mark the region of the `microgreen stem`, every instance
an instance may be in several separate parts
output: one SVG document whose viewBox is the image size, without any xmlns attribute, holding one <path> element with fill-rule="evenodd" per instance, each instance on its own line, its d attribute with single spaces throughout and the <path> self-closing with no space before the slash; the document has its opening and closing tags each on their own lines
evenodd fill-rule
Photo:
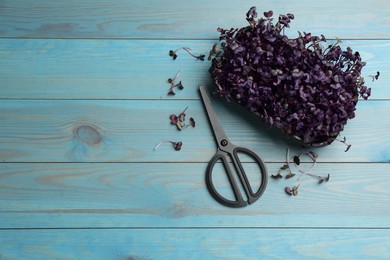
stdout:
<svg viewBox="0 0 390 260">
<path fill-rule="evenodd" d="M 201 55 L 197 56 L 191 53 L 190 51 L 191 49 L 187 47 L 182 47 L 182 49 L 183 49 L 189 54 L 193 57 L 199 60 L 204 60 L 205 55 Z"/>
<path fill-rule="evenodd" d="M 175 50 L 176 51 L 171 50 L 169 51 L 169 55 L 175 60 L 177 57 L 177 52 L 181 49 L 185 50 L 185 51 L 193 57 L 197 59 L 197 60 L 201 60 L 203 61 L 205 57 L 205 55 L 201 55 L 197 56 L 191 53 L 191 49 L 187 47 L 180 47 Z"/>
<path fill-rule="evenodd" d="M 169 140 L 165 140 L 156 145 L 156 147 L 154 149 L 155 152 L 159 146 L 165 142 L 171 143 L 174 147 L 175 150 L 178 151 L 181 149 L 182 143 L 181 141 L 177 142 L 176 142 Z"/>
</svg>

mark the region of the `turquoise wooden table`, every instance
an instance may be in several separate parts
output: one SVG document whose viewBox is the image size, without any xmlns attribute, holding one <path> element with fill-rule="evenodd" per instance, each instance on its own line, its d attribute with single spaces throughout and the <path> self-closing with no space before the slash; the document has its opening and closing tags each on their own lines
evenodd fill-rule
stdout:
<svg viewBox="0 0 390 260">
<path fill-rule="evenodd" d="M 390 259 L 390 86 L 390 3 L 386 0 L 356 1 L 349 0 L 337 1 L 282 0 L 278 1 L 203 1 L 112 0 L 26 1 L 0 0 L 0 259 L 283 259 Z M 338 38 L 342 40 L 341 46 L 358 50 L 367 65 L 363 71 L 364 76 L 381 71 L 379 81 L 366 80 L 372 88 L 372 95 L 367 101 L 359 100 L 355 119 L 350 120 L 342 133 L 352 145 L 349 151 L 340 143 L 313 150 L 319 155 L 315 174 L 330 174 L 330 180 L 320 185 L 309 176 L 301 177 L 299 196 L 289 196 L 282 190 L 298 180 L 270 180 L 263 196 L 255 204 L 239 209 L 223 207 L 211 197 L 205 185 L 205 168 L 217 148 L 197 90 L 198 84 L 212 86 L 208 71 L 211 62 L 196 60 L 182 50 L 174 61 L 167 52 L 182 46 L 189 46 L 195 54 L 207 54 L 219 36 L 215 29 L 246 26 L 245 13 L 254 4 L 260 12 L 271 10 L 276 14 L 294 13 L 295 17 L 288 34 L 295 35 L 297 31 L 323 34 L 333 42 Z M 251 149 L 264 158 L 271 176 L 284 162 L 287 148 L 292 155 L 301 152 L 302 148 L 264 125 L 241 109 L 214 98 L 212 102 L 228 135 L 233 142 Z M 169 115 L 179 113 L 187 107 L 186 115 L 196 120 L 196 127 L 178 131 L 169 123 Z M 164 95 L 169 87 L 167 79 L 176 75 L 179 70 L 184 89 L 171 96 Z M 166 142 L 154 152 L 154 147 L 163 140 L 183 141 L 182 149 L 177 152 Z"/>
</svg>

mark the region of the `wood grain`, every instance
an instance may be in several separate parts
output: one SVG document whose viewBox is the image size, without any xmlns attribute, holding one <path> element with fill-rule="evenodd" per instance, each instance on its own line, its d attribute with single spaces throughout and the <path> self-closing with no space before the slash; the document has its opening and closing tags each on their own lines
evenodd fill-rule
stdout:
<svg viewBox="0 0 390 260">
<path fill-rule="evenodd" d="M 389 2 L 384 0 L 360 1 L 331 1 L 286 0 L 262 2 L 251 0 L 224 1 L 96 0 L 92 1 L 2 0 L 0 4 L 0 259 L 311 259 L 390 259 L 390 253 L 390 192 L 390 141 L 388 133 L 390 126 L 390 59 Z M 340 138 L 346 136 L 352 147 L 346 154 L 341 143 L 314 150 L 319 154 L 318 163 L 311 173 L 331 176 L 329 182 L 318 184 L 316 179 L 308 176 L 276 180 L 270 179 L 264 195 L 254 204 L 242 209 L 226 208 L 215 201 L 205 188 L 205 169 L 216 147 L 197 89 L 199 83 L 212 87 L 208 71 L 210 61 L 197 61 L 182 51 L 174 62 L 168 55 L 168 50 L 188 45 L 196 54 L 207 54 L 218 38 L 217 27 L 246 27 L 245 14 L 252 5 L 257 5 L 259 13 L 272 9 L 276 15 L 290 12 L 296 15 L 287 36 L 295 37 L 298 31 L 324 35 L 329 39 L 342 38 L 342 48 L 349 46 L 360 53 L 367 65 L 363 70 L 367 85 L 373 88 L 370 101 L 359 101 L 356 118 L 349 121 Z M 287 147 L 293 155 L 305 151 L 302 147 L 269 129 L 256 118 L 234 105 L 214 99 L 213 104 L 228 135 L 234 143 L 251 149 L 265 159 L 270 176 L 284 163 Z M 178 132 L 169 122 L 169 114 L 179 113 L 188 106 L 187 117 L 195 117 L 197 127 Z M 184 89 L 171 98 L 165 95 L 169 87 L 167 80 L 180 70 Z M 221 167 L 218 163 L 214 177 L 218 191 L 228 196 L 232 195 Z M 257 165 L 244 158 L 244 165 L 253 186 L 260 184 Z M 177 152 L 166 142 L 153 152 L 156 143 L 167 140 L 183 141 L 182 151 Z M 299 195 L 290 197 L 284 193 L 284 187 L 299 184 Z M 381 72 L 379 80 L 371 83 L 369 76 Z M 303 160 L 300 168 L 310 168 L 309 160 Z"/>
<path fill-rule="evenodd" d="M 224 207 L 214 200 L 207 191 L 204 180 L 206 163 L 147 163 L 121 163 L 63 164 L 55 163 L 45 164 L 13 163 L 3 164 L 0 170 L 0 228 L 99 228 L 119 227 L 123 228 L 156 227 L 179 227 L 196 228 L 213 227 L 304 228 L 387 228 L 390 224 L 388 202 L 390 198 L 388 187 L 390 183 L 389 164 L 358 164 L 322 163 L 317 165 L 312 173 L 320 175 L 331 175 L 330 181 L 319 185 L 317 179 L 307 176 L 276 180 L 270 178 L 265 192 L 259 200 L 248 207 L 237 209 Z M 230 195 L 229 185 L 220 168 L 216 167 L 214 180 L 217 190 L 226 196 Z M 259 174 L 254 164 L 248 163 L 243 166 L 247 171 L 253 187 L 258 187 Z M 298 196 L 290 197 L 284 193 L 284 187 L 300 184 Z M 267 167 L 270 175 L 277 172 L 282 163 L 268 163 Z M 304 169 L 310 166 L 305 164 L 300 169 Z M 294 173 L 300 173 L 293 167 Z"/>
<path fill-rule="evenodd" d="M 44 101 L 33 100 L 25 101 L 9 101 L 0 101 L 0 116 L 1 120 L 0 131 L 0 159 L 4 162 L 204 162 L 209 161 L 217 149 L 202 103 L 198 100 L 172 101 L 163 100 L 149 101 L 136 100 L 108 101 L 95 100 L 85 101 L 60 100 Z M 344 145 L 338 142 L 324 148 L 315 149 L 320 154 L 319 161 L 330 162 L 390 162 L 390 139 L 386 133 L 390 127 L 389 109 L 390 101 L 362 101 L 358 105 L 356 118 L 350 120 L 342 134 L 353 146 L 346 154 Z M 277 130 L 268 128 L 257 118 L 247 113 L 244 109 L 215 99 L 213 104 L 225 130 L 232 142 L 251 149 L 263 157 L 265 161 L 278 162 L 285 160 L 286 147 L 290 147 L 297 154 L 303 150 L 299 145 L 286 138 Z M 179 131 L 170 123 L 169 116 L 183 111 L 188 105 L 187 117 L 194 117 L 198 126 Z M 169 143 L 165 143 L 155 151 L 152 150 L 158 143 L 166 140 L 183 141 L 183 149 L 177 153 Z"/>
<path fill-rule="evenodd" d="M 269 259 L 361 259 L 388 259 L 390 255 L 389 247 L 390 231 L 386 229 L 372 230 L 306 229 L 165 229 L 161 230 L 149 229 L 124 229 L 106 229 L 102 230 L 0 230 L 0 250 L 2 258 L 7 259 L 103 259 L 127 260 L 134 259 L 140 260 L 153 259 L 259 259 L 259 257 Z"/>
<path fill-rule="evenodd" d="M 48 38 L 192 38 L 217 38 L 215 31 L 217 27 L 229 28 L 247 25 L 245 14 L 251 6 L 258 6 L 260 15 L 264 11 L 273 10 L 276 15 L 290 13 L 295 14 L 291 32 L 304 31 L 313 33 L 317 35 L 323 34 L 328 37 L 351 38 L 390 38 L 388 15 L 390 11 L 389 1 L 383 0 L 359 1 L 346 0 L 342 1 L 330 0 L 325 2 L 321 1 L 299 0 L 261 2 L 253 0 L 249 1 L 221 1 L 194 0 L 182 2 L 176 1 L 142 0 L 117 0 L 108 2 L 103 0 L 87 1 L 70 0 L 65 2 L 51 1 L 22 1 L 2 0 L 0 11 L 0 37 Z"/>
<path fill-rule="evenodd" d="M 196 86 L 201 83 L 211 86 L 211 80 L 208 72 L 210 61 L 198 61 L 183 51 L 179 52 L 177 60 L 173 61 L 168 54 L 169 50 L 175 50 L 183 45 L 191 48 L 195 54 L 207 54 L 216 40 L 80 40 L 38 39 L 0 39 L 0 99 L 160 99 L 160 97 L 172 99 L 199 99 Z M 390 54 L 384 50 L 390 49 L 390 41 L 380 40 L 364 41 L 360 40 L 350 41 L 346 40 L 341 43 L 341 48 L 346 49 L 349 45 L 354 51 L 359 51 L 363 59 L 367 64 L 362 71 L 362 76 L 366 78 L 367 86 L 372 87 L 372 94 L 371 99 L 390 99 L 390 88 L 387 83 L 390 79 Z M 175 76 L 180 69 L 180 79 L 184 86 L 184 90 L 179 92 L 173 97 L 166 97 L 169 86 L 167 79 Z M 375 75 L 378 69 L 381 73 L 378 81 L 372 82 L 369 75 Z"/>
</svg>

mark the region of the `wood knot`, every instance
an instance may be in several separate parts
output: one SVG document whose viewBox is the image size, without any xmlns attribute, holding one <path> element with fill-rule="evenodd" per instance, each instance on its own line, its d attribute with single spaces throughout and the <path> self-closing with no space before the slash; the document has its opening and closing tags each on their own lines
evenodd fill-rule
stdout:
<svg viewBox="0 0 390 260">
<path fill-rule="evenodd" d="M 103 138 L 102 137 L 100 133 L 95 127 L 87 125 L 81 125 L 83 126 L 78 126 L 74 131 L 74 136 L 82 142 L 88 145 L 90 145 L 92 146 L 100 144 Z"/>
</svg>

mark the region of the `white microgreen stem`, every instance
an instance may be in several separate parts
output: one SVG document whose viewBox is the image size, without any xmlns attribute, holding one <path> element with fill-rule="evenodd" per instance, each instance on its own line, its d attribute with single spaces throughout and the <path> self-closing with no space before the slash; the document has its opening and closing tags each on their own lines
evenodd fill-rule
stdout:
<svg viewBox="0 0 390 260">
<path fill-rule="evenodd" d="M 307 175 L 314 177 L 321 178 L 320 176 L 311 174 L 310 172 L 314 167 L 315 166 L 317 161 L 315 157 L 314 158 L 310 152 L 306 152 L 305 154 L 310 158 L 312 159 L 313 163 L 309 169 L 307 171 L 303 171 L 299 169 L 299 172 L 303 174 L 299 176 L 297 180 L 298 182 L 302 176 Z"/>
<path fill-rule="evenodd" d="M 300 176 L 306 175 L 316 178 L 321 179 L 322 177 L 318 175 L 311 174 L 311 173 L 300 170 L 298 171 L 304 175 L 302 175 Z"/>
<path fill-rule="evenodd" d="M 203 60 L 204 59 L 204 55 L 201 55 L 197 56 L 191 53 L 191 49 L 187 47 L 182 47 L 183 51 L 184 50 L 193 57 L 197 59 Z"/>
<path fill-rule="evenodd" d="M 174 145 L 177 143 L 170 140 L 165 140 L 156 145 L 156 148 L 155 146 L 154 151 L 156 151 L 160 145 L 166 142 L 170 143 Z"/>
<path fill-rule="evenodd" d="M 177 48 L 174 52 L 176 53 L 181 49 L 188 51 L 187 52 L 192 49 L 188 48 L 190 47 L 181 47 Z"/>
<path fill-rule="evenodd" d="M 344 136 L 343 140 L 342 140 L 335 138 L 334 140 L 344 144 L 346 147 L 345 152 L 346 152 L 350 149 L 351 145 L 351 144 L 346 143 L 346 139 Z"/>
<path fill-rule="evenodd" d="M 176 74 L 174 78 L 172 80 L 172 84 L 174 84 L 175 80 L 177 80 L 181 73 L 181 70 L 179 70 Z"/>
<path fill-rule="evenodd" d="M 184 50 L 193 57 L 196 58 L 197 58 L 199 57 L 195 55 L 190 52 L 191 49 L 184 47 L 183 48 Z"/>
</svg>

